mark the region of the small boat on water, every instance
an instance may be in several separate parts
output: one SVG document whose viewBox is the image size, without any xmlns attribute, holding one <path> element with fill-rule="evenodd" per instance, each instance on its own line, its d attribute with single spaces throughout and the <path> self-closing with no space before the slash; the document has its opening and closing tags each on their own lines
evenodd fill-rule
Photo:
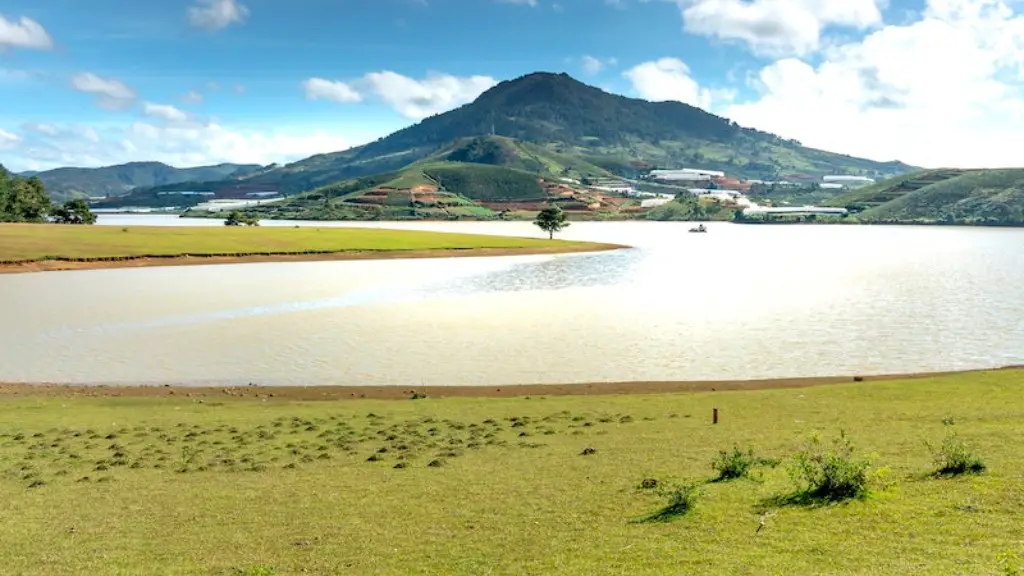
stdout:
<svg viewBox="0 0 1024 576">
<path fill-rule="evenodd" d="M 692 228 L 689 229 L 689 232 L 694 233 L 705 233 L 707 232 L 707 228 L 702 224 L 701 223 L 698 227 Z"/>
</svg>

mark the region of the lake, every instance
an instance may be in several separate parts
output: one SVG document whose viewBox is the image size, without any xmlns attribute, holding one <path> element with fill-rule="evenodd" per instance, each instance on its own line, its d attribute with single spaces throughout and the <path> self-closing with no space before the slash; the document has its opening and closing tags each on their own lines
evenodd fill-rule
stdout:
<svg viewBox="0 0 1024 576">
<path fill-rule="evenodd" d="M 864 374 L 981 368 L 1024 363 L 1024 230 L 938 227 L 709 225 L 709 234 L 688 234 L 688 223 L 632 222 L 576 222 L 560 238 L 622 243 L 636 248 L 603 253 L 551 256 L 239 264 L 0 275 L 0 381 L 129 384 L 454 385 L 666 380 L 704 380 Z M 541 236 L 529 222 L 468 222 L 464 223 L 298 223 L 304 226 L 374 226 L 494 234 Z M 187 220 L 170 216 L 102 215 L 100 225 L 223 225 L 219 220 Z M 262 224 L 296 226 L 296 222 L 266 222 Z"/>
</svg>

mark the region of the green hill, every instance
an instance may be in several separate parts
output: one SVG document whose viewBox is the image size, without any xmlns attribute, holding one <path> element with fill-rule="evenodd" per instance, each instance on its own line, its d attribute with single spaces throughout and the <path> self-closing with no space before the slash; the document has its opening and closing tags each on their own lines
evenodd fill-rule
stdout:
<svg viewBox="0 0 1024 576">
<path fill-rule="evenodd" d="M 832 206 L 842 207 L 851 206 L 855 209 L 864 209 L 879 206 L 922 188 L 960 176 L 971 171 L 962 169 L 943 168 L 939 169 L 918 171 L 898 176 L 867 186 L 848 191 L 831 200 L 828 204 Z"/>
<path fill-rule="evenodd" d="M 467 105 L 429 118 L 369 144 L 341 152 L 321 154 L 247 178 L 244 183 L 222 180 L 186 184 L 190 190 L 214 191 L 254 185 L 292 195 L 340 181 L 399 170 L 418 161 L 454 160 L 503 165 L 533 172 L 542 166 L 544 174 L 567 169 L 578 174 L 596 170 L 630 177 L 654 166 L 666 168 L 695 167 L 724 171 L 735 177 L 767 179 L 802 177 L 814 179 L 827 174 L 848 174 L 883 178 L 914 169 L 900 162 L 878 162 L 804 147 L 797 142 L 757 130 L 739 127 L 736 123 L 680 102 L 651 102 L 607 93 L 563 74 L 535 73 L 498 84 Z M 517 141 L 510 159 L 508 146 L 499 139 L 473 140 L 487 134 Z M 181 185 L 160 187 L 161 191 L 181 190 Z"/>
<path fill-rule="evenodd" d="M 34 173 L 45 185 L 48 192 L 54 199 L 61 200 L 78 197 L 113 196 L 126 195 L 136 188 L 203 180 L 220 180 L 241 175 L 259 169 L 259 165 L 223 164 L 190 168 L 177 168 L 158 162 L 133 162 L 126 164 L 96 168 L 61 168 Z"/>
<path fill-rule="evenodd" d="M 995 169 L 997 170 L 931 171 L 917 174 L 909 179 L 899 181 L 887 189 L 883 188 L 867 193 L 859 199 L 866 204 L 875 200 L 882 200 L 858 214 L 858 220 L 868 222 L 888 222 L 1011 225 L 1024 225 L 1024 169 Z"/>
</svg>

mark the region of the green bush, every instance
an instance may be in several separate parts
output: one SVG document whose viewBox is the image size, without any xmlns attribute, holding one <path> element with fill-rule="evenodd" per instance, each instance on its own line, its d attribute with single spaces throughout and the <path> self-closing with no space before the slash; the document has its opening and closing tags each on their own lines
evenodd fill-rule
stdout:
<svg viewBox="0 0 1024 576">
<path fill-rule="evenodd" d="M 752 449 L 745 452 L 734 446 L 732 452 L 720 451 L 718 455 L 712 462 L 711 466 L 718 474 L 716 481 L 723 481 L 748 477 L 751 471 L 758 462 Z"/>
<path fill-rule="evenodd" d="M 830 447 L 824 445 L 817 434 L 813 435 L 805 448 L 796 454 L 792 466 L 789 471 L 791 477 L 798 487 L 797 495 L 805 499 L 832 502 L 842 501 L 866 496 L 868 492 L 868 469 L 871 463 L 867 460 L 855 458 L 854 446 L 842 430 Z"/>
<path fill-rule="evenodd" d="M 986 466 L 982 458 L 973 452 L 964 440 L 957 435 L 954 431 L 950 430 L 940 445 L 936 447 L 929 445 L 931 450 L 936 468 L 934 472 L 935 476 L 956 476 L 966 474 L 975 474 L 983 472 Z"/>
<path fill-rule="evenodd" d="M 639 520 L 644 523 L 669 522 L 679 517 L 685 516 L 694 510 L 701 496 L 701 492 L 698 484 L 691 482 L 681 482 L 662 487 L 658 485 L 657 490 L 658 494 L 667 500 L 666 504 L 661 508 Z"/>
</svg>

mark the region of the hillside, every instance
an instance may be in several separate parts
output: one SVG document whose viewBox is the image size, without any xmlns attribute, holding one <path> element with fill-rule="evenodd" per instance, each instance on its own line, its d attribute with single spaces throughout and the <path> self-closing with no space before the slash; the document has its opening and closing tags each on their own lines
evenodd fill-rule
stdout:
<svg viewBox="0 0 1024 576">
<path fill-rule="evenodd" d="M 131 162 L 133 163 L 96 168 L 61 168 L 34 173 L 45 185 L 49 194 L 55 199 L 60 200 L 77 197 L 120 196 L 127 194 L 137 187 L 148 187 L 193 181 L 212 180 L 220 180 L 248 173 L 260 169 L 259 165 L 224 164 L 187 168 L 177 168 L 158 162 Z"/>
<path fill-rule="evenodd" d="M 908 179 L 891 180 L 854 194 L 846 195 L 836 201 L 861 202 L 866 209 L 857 216 L 860 221 L 873 222 L 940 223 L 959 224 L 1024 225 L 1024 169 L 997 169 L 993 170 L 938 170 L 919 173 Z"/>
<path fill-rule="evenodd" d="M 823 175 L 837 173 L 883 178 L 914 169 L 900 162 L 879 162 L 803 147 L 799 143 L 756 130 L 743 128 L 728 120 L 679 102 L 651 102 L 610 94 L 563 74 L 535 73 L 498 84 L 467 105 L 427 119 L 371 143 L 345 151 L 318 155 L 250 177 L 243 183 L 224 180 L 188 183 L 188 190 L 229 191 L 240 186 L 259 187 L 292 195 L 344 180 L 399 170 L 418 161 L 436 158 L 454 142 L 490 134 L 514 139 L 535 151 L 542 150 L 574 161 L 629 177 L 651 167 L 695 167 L 725 171 L 735 177 L 767 179 L 815 179 Z M 159 187 L 160 191 L 180 190 L 182 185 Z M 487 158 L 488 150 L 472 153 Z"/>
</svg>

